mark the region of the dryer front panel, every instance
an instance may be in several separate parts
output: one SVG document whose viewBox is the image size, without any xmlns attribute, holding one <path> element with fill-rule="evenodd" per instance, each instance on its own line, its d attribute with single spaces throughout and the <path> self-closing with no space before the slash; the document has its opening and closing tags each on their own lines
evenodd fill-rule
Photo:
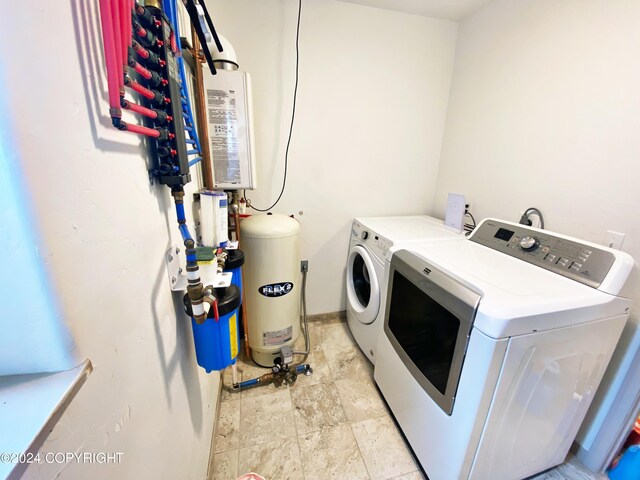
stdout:
<svg viewBox="0 0 640 480">
<path fill-rule="evenodd" d="M 514 480 L 531 476 L 563 462 L 582 422 L 614 350 L 626 321 L 626 315 L 584 324 L 510 338 L 502 369 L 471 474 L 472 479 Z"/>
</svg>

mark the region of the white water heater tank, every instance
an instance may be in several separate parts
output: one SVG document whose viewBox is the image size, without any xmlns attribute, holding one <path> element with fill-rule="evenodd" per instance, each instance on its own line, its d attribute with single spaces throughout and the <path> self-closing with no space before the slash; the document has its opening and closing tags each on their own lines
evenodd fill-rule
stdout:
<svg viewBox="0 0 640 480">
<path fill-rule="evenodd" d="M 266 215 L 254 215 L 241 221 L 241 248 L 245 254 L 244 275 L 244 292 L 248 315 L 247 319 L 249 344 L 254 362 L 262 366 L 271 367 L 276 357 L 280 356 L 280 349 L 284 346 L 293 346 L 300 334 L 300 294 L 301 282 L 299 240 L 300 227 L 298 221 L 285 215 L 268 214 Z"/>
</svg>

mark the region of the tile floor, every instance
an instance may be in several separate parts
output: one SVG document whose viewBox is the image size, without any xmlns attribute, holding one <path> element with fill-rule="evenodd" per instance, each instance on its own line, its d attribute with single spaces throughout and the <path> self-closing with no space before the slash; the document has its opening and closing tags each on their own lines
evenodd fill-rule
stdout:
<svg viewBox="0 0 640 480">
<path fill-rule="evenodd" d="M 420 471 L 417 463 L 398 430 L 373 382 L 373 368 L 355 344 L 346 324 L 336 314 L 310 324 L 312 351 L 308 360 L 315 372 L 310 377 L 300 376 L 293 387 L 269 385 L 239 392 L 231 391 L 231 372 L 228 368 L 223 377 L 223 390 L 215 443 L 214 480 L 234 480 L 240 475 L 252 471 L 260 474 L 268 480 L 366 480 L 420 480 L 425 478 Z M 598 480 L 607 478 L 591 476 L 572 460 L 558 468 L 536 476 L 534 480 Z M 240 380 L 252 379 L 268 371 L 241 358 L 238 367 Z"/>
</svg>

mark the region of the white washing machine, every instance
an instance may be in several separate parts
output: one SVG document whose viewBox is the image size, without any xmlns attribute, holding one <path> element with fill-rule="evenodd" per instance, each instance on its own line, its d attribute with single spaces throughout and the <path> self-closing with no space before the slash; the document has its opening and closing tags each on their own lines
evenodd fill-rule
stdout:
<svg viewBox="0 0 640 480">
<path fill-rule="evenodd" d="M 465 238 L 462 234 L 457 233 L 445 226 L 443 221 L 427 216 L 401 216 L 399 217 L 380 217 L 356 218 L 352 225 L 350 245 L 347 263 L 347 277 L 346 281 L 347 297 L 347 321 L 354 338 L 369 360 L 375 364 L 375 352 L 378 333 L 381 329 L 380 312 L 384 302 L 386 285 L 383 281 L 386 264 L 388 266 L 389 249 L 394 245 L 405 242 Z"/>
<path fill-rule="evenodd" d="M 430 480 L 521 480 L 563 462 L 583 420 L 627 320 L 631 301 L 618 295 L 634 263 L 628 254 L 557 234 L 498 220 L 485 219 L 467 240 L 456 242 L 431 242 L 392 252 L 383 331 L 379 336 L 374 378 Z"/>
</svg>

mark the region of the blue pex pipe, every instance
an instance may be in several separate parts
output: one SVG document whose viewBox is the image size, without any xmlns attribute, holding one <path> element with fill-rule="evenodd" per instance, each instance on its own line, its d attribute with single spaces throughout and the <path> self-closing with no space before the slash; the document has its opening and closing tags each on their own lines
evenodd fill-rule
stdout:
<svg viewBox="0 0 640 480">
<path fill-rule="evenodd" d="M 259 384 L 259 380 L 256 378 L 257 379 L 253 379 L 242 382 L 238 384 L 238 387 L 241 389 L 251 387 L 256 385 Z"/>
<path fill-rule="evenodd" d="M 241 391 L 241 389 L 255 386 L 259 384 L 260 383 L 259 378 L 256 378 L 242 382 L 238 383 L 238 387 Z M 297 374 L 304 374 L 307 370 L 307 368 L 308 364 L 300 364 L 295 367 L 295 370 Z"/>
<path fill-rule="evenodd" d="M 186 224 L 182 224 L 178 226 L 181 233 L 183 240 L 183 241 L 192 240 L 192 238 L 188 228 Z"/>
<path fill-rule="evenodd" d="M 186 219 L 185 211 L 183 203 L 176 203 L 176 210 L 178 221 L 185 221 Z"/>
<path fill-rule="evenodd" d="M 181 89 L 185 99 L 182 103 L 184 104 L 187 111 L 186 115 L 183 113 L 189 125 L 184 126 L 185 129 L 193 134 L 197 151 L 200 155 L 201 149 L 199 139 L 197 133 L 193 127 L 194 124 L 193 119 L 194 118 L 189 99 L 187 78 L 186 76 L 183 56 L 181 54 L 177 59 L 182 87 Z M 181 52 L 182 48 L 181 44 L 176 0 L 163 0 L 163 9 L 174 29 L 178 51 Z"/>
</svg>

